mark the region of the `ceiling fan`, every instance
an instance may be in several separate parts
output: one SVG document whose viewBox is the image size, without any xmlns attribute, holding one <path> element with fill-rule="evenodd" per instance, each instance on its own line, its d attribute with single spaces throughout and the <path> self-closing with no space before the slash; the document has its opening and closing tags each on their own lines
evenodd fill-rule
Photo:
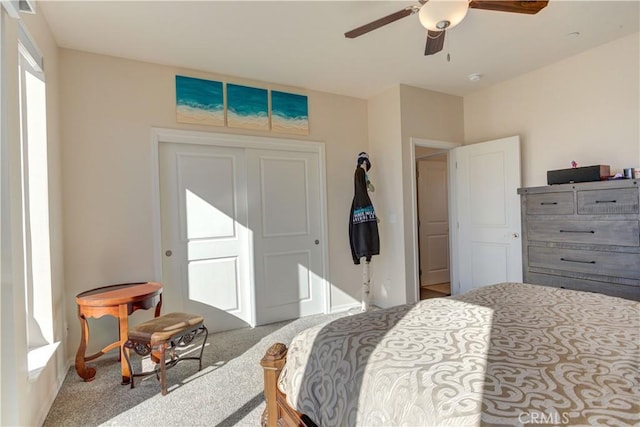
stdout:
<svg viewBox="0 0 640 427">
<path fill-rule="evenodd" d="M 497 0 L 419 0 L 419 4 L 409 6 L 399 11 L 361 26 L 345 33 L 346 38 L 355 38 L 388 24 L 410 15 L 418 13 L 420 22 L 427 30 L 427 37 L 425 51 L 425 55 L 431 55 L 443 50 L 445 31 L 459 24 L 464 18 L 469 8 L 489 10 L 514 13 L 535 14 L 547 6 L 549 0 L 527 0 L 519 1 Z"/>
</svg>

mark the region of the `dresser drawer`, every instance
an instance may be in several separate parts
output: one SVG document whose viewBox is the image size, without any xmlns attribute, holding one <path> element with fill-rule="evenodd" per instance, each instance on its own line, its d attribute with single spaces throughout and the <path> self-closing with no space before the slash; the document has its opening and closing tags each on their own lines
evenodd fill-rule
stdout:
<svg viewBox="0 0 640 427">
<path fill-rule="evenodd" d="M 555 215 L 574 214 L 574 203 L 573 192 L 550 192 L 552 193 L 538 194 L 528 194 L 526 200 L 526 213 L 536 215 L 540 214 L 545 215 Z"/>
<path fill-rule="evenodd" d="M 623 188 L 621 189 L 593 190 L 587 190 L 577 191 L 578 214 L 627 214 L 640 213 L 638 192 L 637 188 Z"/>
<path fill-rule="evenodd" d="M 529 265 L 533 267 L 589 274 L 636 279 L 640 279 L 640 254 L 634 253 L 607 252 L 547 247 L 535 247 L 529 246 Z"/>
<path fill-rule="evenodd" d="M 545 220 L 539 221 L 535 220 L 531 220 L 526 224 L 529 240 L 562 243 L 594 244 L 603 245 L 626 246 L 640 246 L 640 223 L 637 221 L 583 221 L 561 220 Z"/>
</svg>

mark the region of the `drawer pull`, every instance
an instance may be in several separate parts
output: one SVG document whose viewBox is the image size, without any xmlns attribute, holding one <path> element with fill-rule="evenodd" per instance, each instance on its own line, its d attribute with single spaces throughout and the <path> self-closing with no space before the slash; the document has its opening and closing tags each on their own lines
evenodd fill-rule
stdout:
<svg viewBox="0 0 640 427">
<path fill-rule="evenodd" d="M 562 230 L 558 230 L 562 233 L 580 233 L 595 234 L 595 231 L 593 230 L 566 230 L 560 229 Z"/>
<path fill-rule="evenodd" d="M 596 200 L 595 202 L 596 204 L 603 203 L 616 203 L 616 200 Z"/>
<path fill-rule="evenodd" d="M 563 258 L 560 258 L 561 261 L 577 263 L 592 264 L 596 264 L 596 262 L 594 261 L 589 261 L 575 260 Z"/>
<path fill-rule="evenodd" d="M 559 203 L 555 202 L 541 202 L 540 205 L 556 205 Z"/>
</svg>

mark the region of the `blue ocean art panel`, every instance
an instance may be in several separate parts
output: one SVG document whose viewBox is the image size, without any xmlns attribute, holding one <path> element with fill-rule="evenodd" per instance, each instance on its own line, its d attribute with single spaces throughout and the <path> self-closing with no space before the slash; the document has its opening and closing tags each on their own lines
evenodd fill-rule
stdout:
<svg viewBox="0 0 640 427">
<path fill-rule="evenodd" d="M 227 126 L 247 129 L 262 130 L 269 130 L 268 100 L 268 91 L 264 89 L 231 84 L 227 84 Z"/>
<path fill-rule="evenodd" d="M 272 131 L 307 135 L 309 131 L 308 114 L 308 103 L 307 96 L 277 91 L 271 91 Z"/>
<path fill-rule="evenodd" d="M 224 108 L 224 104 L 223 83 L 221 82 L 176 75 L 176 91 L 177 121 L 184 123 L 224 126 L 225 113 Z"/>
</svg>

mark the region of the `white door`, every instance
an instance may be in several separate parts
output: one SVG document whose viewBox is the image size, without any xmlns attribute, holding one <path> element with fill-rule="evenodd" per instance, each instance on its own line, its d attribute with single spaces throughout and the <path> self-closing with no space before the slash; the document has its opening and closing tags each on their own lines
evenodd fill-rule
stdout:
<svg viewBox="0 0 640 427">
<path fill-rule="evenodd" d="M 248 150 L 248 180 L 249 220 L 253 234 L 255 269 L 256 323 L 263 324 L 315 314 L 323 312 L 322 287 L 322 254 L 324 242 L 321 241 L 322 221 L 320 197 L 319 154 L 308 152 Z"/>
<path fill-rule="evenodd" d="M 210 331 L 225 330 L 289 319 L 323 312 L 324 269 L 323 256 L 321 194 L 319 154 L 310 152 L 253 149 L 177 143 L 160 143 L 159 153 L 164 295 L 163 312 L 179 310 L 203 314 Z"/>
<path fill-rule="evenodd" d="M 163 312 L 182 311 L 202 314 L 210 330 L 225 330 L 253 325 L 252 288 L 250 245 L 251 232 L 248 228 L 248 213 L 246 195 L 246 159 L 244 149 L 185 144 L 161 143 L 159 150 L 163 262 Z"/>
<path fill-rule="evenodd" d="M 443 155 L 444 161 L 424 160 L 418 160 L 418 192 L 419 231 L 421 286 L 450 282 L 449 260 L 449 234 L 448 201 L 447 170 L 446 156 Z"/>
<path fill-rule="evenodd" d="M 457 239 L 456 252 L 457 272 L 456 285 L 458 292 L 464 292 L 471 289 L 496 283 L 509 281 L 518 282 L 522 281 L 522 257 L 520 236 L 521 230 L 520 205 L 517 189 L 521 184 L 520 167 L 520 142 L 518 136 L 459 147 L 451 150 L 450 167 L 454 168 L 457 221 Z"/>
</svg>

